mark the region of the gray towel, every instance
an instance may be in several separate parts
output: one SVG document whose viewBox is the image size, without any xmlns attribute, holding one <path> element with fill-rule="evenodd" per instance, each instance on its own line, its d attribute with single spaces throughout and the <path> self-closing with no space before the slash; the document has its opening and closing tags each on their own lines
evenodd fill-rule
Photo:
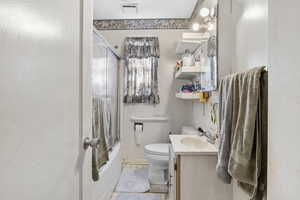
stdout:
<svg viewBox="0 0 300 200">
<path fill-rule="evenodd" d="M 111 99 L 107 97 L 102 99 L 102 105 L 103 111 L 102 109 L 103 121 L 103 127 L 106 144 L 109 151 L 112 150 L 114 144 L 112 132 L 112 118 Z"/>
<path fill-rule="evenodd" d="M 223 79 L 220 83 L 219 90 L 219 125 L 220 143 L 218 153 L 218 160 L 216 168 L 217 174 L 220 179 L 225 183 L 230 184 L 231 182 L 231 177 L 229 173 L 228 172 L 228 168 L 229 158 L 231 146 L 231 137 L 232 129 L 233 121 L 232 123 L 233 105 L 233 98 L 232 100 L 233 95 L 232 90 L 233 92 L 232 76 L 227 76 L 227 77 Z"/>
<path fill-rule="evenodd" d="M 233 80 L 234 89 L 233 94 L 233 102 L 234 100 L 233 109 L 238 111 L 232 116 L 236 118 L 236 123 L 232 135 L 232 142 L 229 160 L 228 170 L 232 177 L 237 180 L 238 184 L 250 197 L 252 199 L 256 196 L 258 185 L 258 181 L 261 171 L 261 137 L 262 133 L 261 114 L 261 90 L 260 79 L 263 67 L 255 68 L 247 72 L 234 75 Z"/>
<path fill-rule="evenodd" d="M 265 71 L 262 73 L 261 80 L 261 99 L 260 103 L 261 113 L 261 143 L 262 147 L 261 148 L 262 153 L 261 157 L 261 171 L 260 176 L 258 180 L 258 189 L 256 195 L 253 199 L 258 200 L 267 199 L 267 168 L 268 154 L 267 156 L 268 148 L 268 73 L 269 72 Z"/>
<path fill-rule="evenodd" d="M 100 139 L 100 143 L 97 147 L 92 149 L 92 177 L 94 181 L 100 180 L 99 179 L 99 171 L 100 167 L 104 165 L 108 160 L 108 151 L 105 136 L 105 131 L 104 126 L 105 122 L 104 115 L 104 101 L 99 98 L 93 98 L 93 119 L 92 130 L 93 138 L 98 138 Z"/>
</svg>

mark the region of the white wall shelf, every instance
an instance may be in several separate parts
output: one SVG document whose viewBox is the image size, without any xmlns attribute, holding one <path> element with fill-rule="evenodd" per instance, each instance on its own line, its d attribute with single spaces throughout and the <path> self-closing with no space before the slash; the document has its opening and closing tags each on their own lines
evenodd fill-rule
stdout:
<svg viewBox="0 0 300 200">
<path fill-rule="evenodd" d="M 185 79 L 190 80 L 194 79 L 198 74 L 199 76 L 199 73 L 204 73 L 209 72 L 209 67 L 207 66 L 208 67 L 203 66 L 199 67 L 191 66 L 184 66 L 186 67 L 181 67 L 175 74 L 175 78 L 178 79 Z"/>
<path fill-rule="evenodd" d="M 146 116 L 131 116 L 130 119 L 132 122 L 167 122 L 169 120 L 168 116 L 148 116 L 150 117 Z"/>
<path fill-rule="evenodd" d="M 202 72 L 205 72 L 202 67 L 197 67 L 193 66 L 189 67 L 185 66 L 186 67 L 181 67 L 175 74 L 175 78 L 178 79 L 184 79 L 191 80 L 193 79 Z"/>
<path fill-rule="evenodd" d="M 186 93 L 180 92 L 176 94 L 176 97 L 180 99 L 189 100 L 197 100 L 199 99 L 199 95 L 196 93 Z"/>
<path fill-rule="evenodd" d="M 181 55 L 185 53 L 185 50 L 189 50 L 191 54 L 192 53 L 193 53 L 199 48 L 200 44 L 204 41 L 198 40 L 183 40 L 179 41 L 177 45 L 176 52 L 177 55 Z"/>
</svg>

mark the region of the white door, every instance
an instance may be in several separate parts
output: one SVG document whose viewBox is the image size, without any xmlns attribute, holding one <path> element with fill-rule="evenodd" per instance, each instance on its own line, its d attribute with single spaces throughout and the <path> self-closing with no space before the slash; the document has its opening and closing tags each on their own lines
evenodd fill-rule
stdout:
<svg viewBox="0 0 300 200">
<path fill-rule="evenodd" d="M 0 7 L 0 153 L 0 200 L 76 200 L 87 199 L 88 189 L 82 172 L 83 160 L 88 162 L 89 156 L 84 157 L 82 146 L 82 137 L 90 134 L 87 115 L 89 107 L 88 97 L 82 98 L 88 91 L 86 74 L 89 60 L 89 41 L 88 31 L 92 35 L 91 22 L 91 1 L 75 0 L 53 0 L 49 1 L 29 0 L 0 0 Z"/>
</svg>

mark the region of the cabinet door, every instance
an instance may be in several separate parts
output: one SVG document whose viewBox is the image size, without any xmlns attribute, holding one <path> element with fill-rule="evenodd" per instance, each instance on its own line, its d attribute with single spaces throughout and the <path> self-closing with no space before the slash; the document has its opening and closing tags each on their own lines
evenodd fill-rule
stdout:
<svg viewBox="0 0 300 200">
<path fill-rule="evenodd" d="M 169 193 L 169 200 L 176 200 L 176 168 L 176 156 L 173 150 L 171 145 L 170 144 L 169 150 L 170 154 L 169 159 L 169 189 L 168 187 Z"/>
</svg>

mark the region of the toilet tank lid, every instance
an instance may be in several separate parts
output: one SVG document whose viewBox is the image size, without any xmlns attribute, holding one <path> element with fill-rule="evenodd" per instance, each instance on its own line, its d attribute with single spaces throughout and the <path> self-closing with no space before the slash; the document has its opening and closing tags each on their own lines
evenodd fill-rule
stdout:
<svg viewBox="0 0 300 200">
<path fill-rule="evenodd" d="M 145 146 L 145 152 L 151 154 L 157 155 L 168 156 L 169 154 L 169 144 L 165 143 L 160 143 L 156 144 L 149 144 Z"/>
<path fill-rule="evenodd" d="M 183 126 L 181 130 L 181 133 L 185 135 L 195 135 L 199 134 L 198 129 L 197 131 L 194 127 L 190 126 Z"/>
</svg>

